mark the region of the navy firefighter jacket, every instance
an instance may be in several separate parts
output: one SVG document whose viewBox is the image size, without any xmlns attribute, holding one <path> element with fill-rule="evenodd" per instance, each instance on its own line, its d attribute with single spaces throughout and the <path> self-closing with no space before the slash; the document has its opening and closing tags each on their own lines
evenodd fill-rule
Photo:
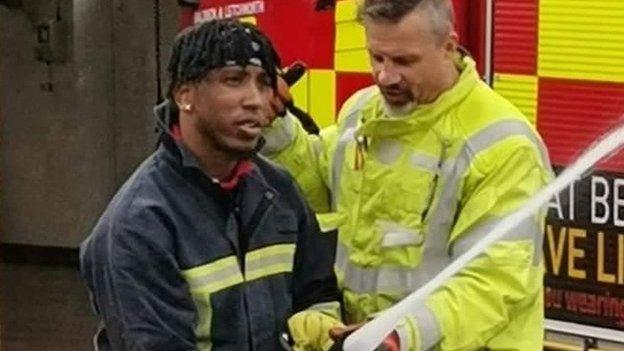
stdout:
<svg viewBox="0 0 624 351">
<path fill-rule="evenodd" d="M 225 191 L 202 171 L 193 155 L 183 146 L 167 135 L 159 147 L 134 173 L 119 190 L 89 236 L 81 246 L 81 272 L 88 285 L 95 310 L 101 318 L 100 329 L 95 339 L 98 350 L 247 350 L 268 351 L 280 349 L 278 337 L 285 328 L 287 318 L 294 313 L 319 303 L 337 301 L 336 279 L 332 271 L 336 237 L 320 233 L 315 218 L 292 179 L 284 170 L 257 156 L 252 157 L 253 169 L 232 191 Z"/>
</svg>

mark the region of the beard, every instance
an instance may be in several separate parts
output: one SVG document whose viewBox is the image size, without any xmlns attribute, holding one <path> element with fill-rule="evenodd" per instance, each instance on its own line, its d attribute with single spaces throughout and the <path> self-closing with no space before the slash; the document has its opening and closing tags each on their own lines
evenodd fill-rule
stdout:
<svg viewBox="0 0 624 351">
<path fill-rule="evenodd" d="M 392 105 L 388 103 L 384 98 L 383 100 L 383 107 L 385 115 L 391 118 L 399 118 L 404 117 L 412 113 L 418 106 L 417 102 L 411 101 L 399 106 Z"/>
<path fill-rule="evenodd" d="M 385 87 L 380 87 L 380 91 L 383 97 L 384 106 L 384 110 L 389 117 L 399 117 L 411 113 L 416 107 L 417 103 L 414 95 L 411 90 L 398 84 Z"/>
</svg>

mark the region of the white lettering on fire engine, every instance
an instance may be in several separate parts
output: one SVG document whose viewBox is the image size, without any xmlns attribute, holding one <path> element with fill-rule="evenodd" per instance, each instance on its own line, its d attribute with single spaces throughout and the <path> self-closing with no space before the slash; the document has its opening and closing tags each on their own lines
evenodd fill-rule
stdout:
<svg viewBox="0 0 624 351">
<path fill-rule="evenodd" d="M 607 224 L 619 227 L 624 227 L 624 179 L 615 178 L 611 181 L 607 178 L 600 176 L 592 176 L 591 183 L 591 223 L 596 224 Z"/>
<path fill-rule="evenodd" d="M 194 17 L 194 23 L 198 23 L 218 19 L 249 16 L 265 12 L 265 0 L 258 0 L 256 1 L 252 1 L 227 5 L 208 8 L 195 12 Z"/>
</svg>

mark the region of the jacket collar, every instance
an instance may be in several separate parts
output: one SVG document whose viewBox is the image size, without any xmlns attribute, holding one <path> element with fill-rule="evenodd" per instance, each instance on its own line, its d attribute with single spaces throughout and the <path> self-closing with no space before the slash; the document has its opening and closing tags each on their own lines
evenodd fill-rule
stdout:
<svg viewBox="0 0 624 351">
<path fill-rule="evenodd" d="M 362 114 L 364 119 L 360 128 L 356 131 L 356 135 L 376 137 L 392 137 L 408 133 L 416 129 L 421 129 L 425 126 L 434 124 L 452 108 L 465 99 L 478 82 L 480 78 L 476 69 L 476 64 L 472 58 L 465 56 L 462 61 L 462 70 L 457 82 L 448 90 L 444 92 L 432 103 L 418 106 L 413 112 L 401 118 L 390 118 L 386 115 L 382 94 L 376 94 L 372 102 L 365 107 Z"/>
<path fill-rule="evenodd" d="M 184 168 L 193 169 L 200 172 L 213 183 L 219 185 L 223 190 L 230 191 L 237 187 L 241 179 L 252 173 L 257 168 L 250 159 L 241 159 L 237 165 L 231 177 L 225 180 L 220 180 L 213 177 L 203 170 L 198 159 L 182 141 L 172 133 L 172 114 L 177 113 L 173 107 L 171 101 L 168 99 L 153 108 L 157 121 L 158 129 L 161 134 L 161 141 L 167 151 L 172 153 Z"/>
</svg>

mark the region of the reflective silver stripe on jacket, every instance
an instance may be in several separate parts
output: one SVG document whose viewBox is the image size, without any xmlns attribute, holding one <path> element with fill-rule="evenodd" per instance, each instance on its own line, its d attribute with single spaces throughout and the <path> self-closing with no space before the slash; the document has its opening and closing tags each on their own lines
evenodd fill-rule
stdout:
<svg viewBox="0 0 624 351">
<path fill-rule="evenodd" d="M 420 304 L 410 309 L 403 320 L 396 328 L 399 339 L 400 351 L 412 350 L 431 350 L 438 344 L 442 337 L 441 328 L 439 323 L 432 310 L 424 305 Z M 419 329 L 417 334 L 420 338 L 419 345 L 414 345 L 413 344 L 413 329 Z M 421 348 L 413 349 L 416 346 Z"/>
<path fill-rule="evenodd" d="M 440 171 L 439 166 L 440 158 L 422 153 L 413 152 L 410 156 L 409 161 L 411 166 L 424 169 L 432 173 L 436 173 Z"/>
<path fill-rule="evenodd" d="M 510 119 L 495 123 L 481 130 L 466 141 L 455 161 L 450 165 L 442 168 L 451 170 L 448 176 L 443 175 L 442 187 L 440 189 L 441 193 L 438 204 L 435 209 L 428 214 L 427 222 L 429 222 L 422 262 L 433 263 L 427 270 L 433 275 L 437 274 L 449 261 L 446 248 L 451 230 L 454 223 L 459 197 L 461 179 L 472 163 L 476 155 L 508 137 L 523 136 L 527 138 L 537 147 L 541 154 L 543 167 L 550 167 L 550 162 L 544 145 L 527 123 L 514 119 Z"/>
<path fill-rule="evenodd" d="M 530 240 L 534 241 L 533 264 L 537 265 L 541 262 L 543 254 L 542 246 L 543 240 L 543 229 L 540 222 L 536 217 L 533 216 L 523 221 L 519 226 L 517 230 L 511 231 L 504 236 L 504 241 Z M 503 219 L 501 218 L 496 218 L 478 226 L 459 238 L 453 242 L 450 253 L 453 260 L 462 255 L 475 245 L 493 230 Z"/>
<path fill-rule="evenodd" d="M 434 210 L 429 212 L 427 220 L 429 224 L 424 245 L 424 251 L 421 265 L 415 268 L 386 266 L 366 268 L 354 264 L 349 260 L 347 247 L 339 241 L 336 256 L 336 268 L 344 277 L 343 284 L 345 288 L 360 294 L 381 292 L 407 294 L 415 290 L 431 279 L 442 269 L 450 263 L 452 258 L 447 251 L 448 240 L 455 216 L 461 179 L 478 153 L 507 138 L 520 135 L 526 137 L 534 143 L 542 153 L 542 161 L 545 168 L 550 166 L 545 148 L 539 139 L 526 123 L 516 120 L 505 120 L 489 126 L 480 131 L 466 141 L 459 154 L 455 160 L 447 160 L 442 168 L 442 188 L 435 190 L 441 192 L 438 203 Z M 536 233 L 531 229 L 523 228 L 520 233 L 524 232 L 527 236 Z M 336 151 L 334 160 L 344 160 L 344 146 L 341 157 Z M 535 242 L 536 250 L 541 247 L 541 235 L 537 235 L 539 242 Z M 338 166 L 334 161 L 334 168 L 341 169 L 342 163 Z M 339 184 L 339 178 L 334 180 L 335 184 Z M 333 174 L 341 175 L 335 169 Z M 534 224 L 529 228 L 535 228 Z M 334 193 L 338 191 L 335 187 Z"/>
<path fill-rule="evenodd" d="M 334 212 L 336 210 L 339 199 L 341 172 L 344 165 L 346 148 L 349 142 L 354 141 L 354 134 L 360 115 L 360 111 L 372 96 L 376 89 L 372 87 L 365 91 L 364 91 L 347 113 L 342 126 L 333 157 L 331 171 L 331 182 L 330 186 L 331 198 L 331 207 Z"/>
<path fill-rule="evenodd" d="M 441 328 L 435 315 L 426 305 L 417 305 L 411 313 L 417 321 L 417 326 L 420 330 L 421 344 L 422 350 L 431 350 L 441 339 L 442 335 Z"/>
</svg>

